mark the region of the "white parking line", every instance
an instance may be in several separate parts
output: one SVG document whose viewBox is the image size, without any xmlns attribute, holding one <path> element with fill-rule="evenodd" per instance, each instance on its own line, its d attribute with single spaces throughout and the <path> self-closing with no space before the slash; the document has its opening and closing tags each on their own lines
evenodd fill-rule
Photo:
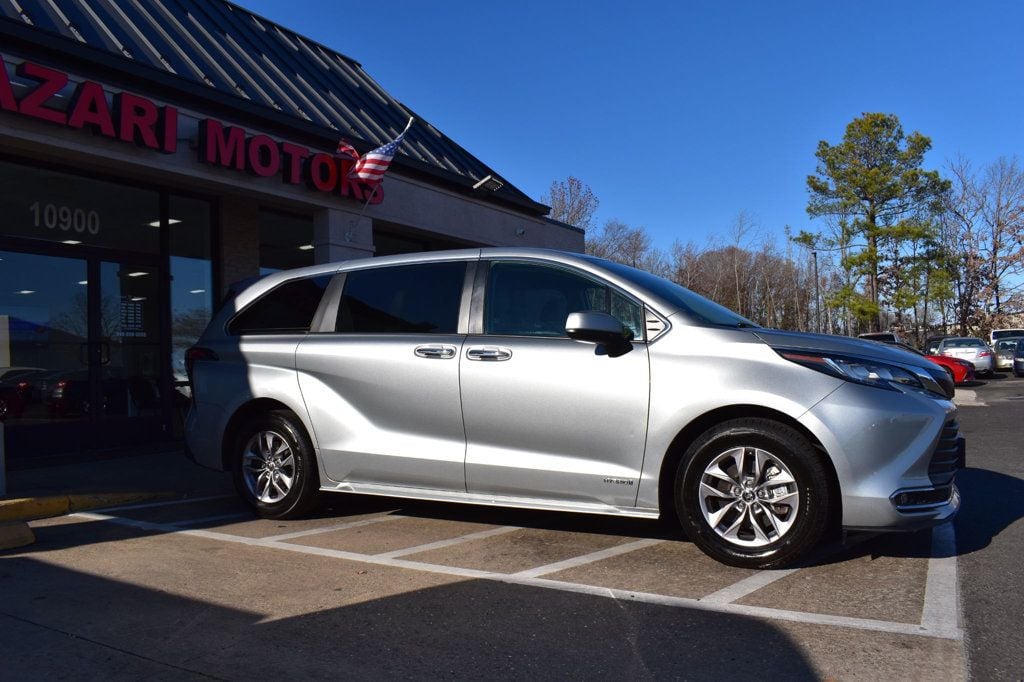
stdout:
<svg viewBox="0 0 1024 682">
<path fill-rule="evenodd" d="M 386 521 L 402 519 L 407 517 L 392 514 L 353 521 L 317 528 L 291 532 L 262 538 L 263 540 L 272 542 L 290 540 L 295 538 L 304 537 L 352 528 L 364 526 Z"/>
<path fill-rule="evenodd" d="M 125 511 L 188 504 L 233 498 L 237 499 L 237 495 L 217 495 L 215 496 L 210 496 L 169 500 L 101 508 L 93 510 L 96 513 L 108 513 L 114 511 Z"/>
<path fill-rule="evenodd" d="M 732 603 L 775 582 L 796 572 L 801 569 L 784 569 L 786 570 L 761 571 L 708 595 L 700 598 L 701 602 L 711 604 L 719 604 L 723 605 Z"/>
<path fill-rule="evenodd" d="M 960 629 L 958 582 L 958 571 L 956 555 L 956 543 L 953 525 L 950 521 L 932 530 L 932 557 L 929 561 L 921 623 L 927 629 L 956 631 Z"/>
<path fill-rule="evenodd" d="M 480 579 L 642 603 L 819 625 L 825 625 L 880 632 L 955 640 L 961 640 L 963 636 L 961 628 L 928 614 L 934 611 L 948 608 L 948 594 L 942 590 L 933 591 L 934 606 L 929 607 L 926 597 L 926 619 L 920 624 L 903 623 L 743 605 L 710 603 L 696 599 L 646 593 L 511 574 L 505 574 L 466 568 L 431 564 L 393 558 L 322 548 L 196 529 L 185 529 L 172 525 L 155 523 L 88 512 L 78 512 L 68 516 L 109 522 L 154 532 L 183 535 L 256 547 L 275 549 L 304 554 L 341 559 L 360 563 L 407 569 L 474 579 Z"/>
<path fill-rule="evenodd" d="M 728 604 L 739 600 L 767 586 L 802 569 L 800 568 L 779 570 L 761 571 L 708 595 L 701 598 L 702 602 L 717 604 Z M 870 539 L 876 538 L 878 534 L 864 533 L 846 540 L 842 545 L 833 550 L 825 550 L 830 554 L 848 549 Z"/>
<path fill-rule="evenodd" d="M 424 552 L 436 549 L 444 548 L 476 540 L 492 537 L 521 529 L 520 527 L 506 526 L 490 529 L 426 544 L 373 555 L 378 558 L 392 558 Z"/>
<path fill-rule="evenodd" d="M 214 516 L 204 517 L 173 522 L 171 525 L 182 527 L 187 527 L 210 523 L 215 523 L 223 521 L 239 520 L 244 519 L 253 519 L 255 518 L 252 512 L 236 512 L 238 513 L 224 514 Z"/>
<path fill-rule="evenodd" d="M 636 541 L 615 546 L 580 556 L 511 574 L 515 578 L 532 578 L 573 568 L 634 551 L 662 543 L 664 540 L 654 539 L 642 539 Z"/>
</svg>

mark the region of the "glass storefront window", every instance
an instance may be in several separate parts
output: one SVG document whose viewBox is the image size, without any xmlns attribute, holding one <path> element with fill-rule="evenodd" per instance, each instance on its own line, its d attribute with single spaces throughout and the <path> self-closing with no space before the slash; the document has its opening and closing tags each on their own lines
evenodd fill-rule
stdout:
<svg viewBox="0 0 1024 682">
<path fill-rule="evenodd" d="M 260 237 L 259 256 L 260 276 L 281 270 L 314 265 L 313 234 L 313 219 L 265 210 L 259 212 L 259 233 Z"/>
<path fill-rule="evenodd" d="M 82 176 L 0 161 L 0 215 L 4 215 L 3 234 L 7 236 L 55 242 L 71 245 L 85 245 L 144 253 L 157 253 L 159 249 L 159 193 Z"/>
<path fill-rule="evenodd" d="M 185 351 L 196 342 L 211 318 L 213 306 L 212 264 L 210 251 L 211 237 L 211 208 L 209 202 L 176 196 L 170 196 L 168 220 L 170 237 L 172 354 L 171 363 L 173 378 L 181 394 L 187 394 L 187 378 L 184 362 Z"/>
<path fill-rule="evenodd" d="M 6 218 L 0 228 L 0 419 L 5 423 L 8 455 L 18 459 L 145 443 L 178 432 L 172 406 L 184 407 L 189 400 L 183 353 L 197 341 L 211 318 L 214 303 L 213 208 L 212 202 L 0 159 L 0 209 Z"/>
<path fill-rule="evenodd" d="M 84 260 L 4 251 L 0 251 L 0 416 L 8 425 L 22 423 L 45 423 L 55 418 L 80 420 L 88 414 L 81 406 L 88 396 L 80 389 L 88 378 L 87 350 L 88 332 L 87 265 Z M 60 382 L 64 382 L 61 392 L 56 390 Z"/>
</svg>

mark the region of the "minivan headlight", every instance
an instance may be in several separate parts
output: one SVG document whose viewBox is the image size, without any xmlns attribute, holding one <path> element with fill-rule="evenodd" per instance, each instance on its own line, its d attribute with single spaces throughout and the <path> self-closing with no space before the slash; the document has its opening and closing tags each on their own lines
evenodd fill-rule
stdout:
<svg viewBox="0 0 1024 682">
<path fill-rule="evenodd" d="M 898 390 L 896 385 L 921 390 L 928 390 L 917 375 L 899 366 L 867 359 L 831 354 L 810 352 L 802 350 L 793 350 L 775 349 L 781 356 L 790 361 L 844 380 L 888 390 Z"/>
</svg>

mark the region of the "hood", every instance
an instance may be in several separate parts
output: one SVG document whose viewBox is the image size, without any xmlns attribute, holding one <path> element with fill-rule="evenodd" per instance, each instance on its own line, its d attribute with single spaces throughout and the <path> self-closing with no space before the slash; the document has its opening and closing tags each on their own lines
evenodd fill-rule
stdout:
<svg viewBox="0 0 1024 682">
<path fill-rule="evenodd" d="M 947 369 L 929 360 L 925 357 L 886 343 L 833 335 L 793 332 L 765 329 L 756 329 L 751 332 L 774 349 L 785 348 L 858 357 L 867 360 L 896 363 L 917 368 L 932 378 L 937 385 L 933 391 L 951 400 L 955 393 L 953 377 Z"/>
<path fill-rule="evenodd" d="M 924 357 L 907 351 L 887 343 L 834 335 L 784 331 L 768 329 L 757 329 L 752 332 L 770 346 L 787 348 L 830 352 L 910 365 L 929 370 L 935 365 Z"/>
</svg>

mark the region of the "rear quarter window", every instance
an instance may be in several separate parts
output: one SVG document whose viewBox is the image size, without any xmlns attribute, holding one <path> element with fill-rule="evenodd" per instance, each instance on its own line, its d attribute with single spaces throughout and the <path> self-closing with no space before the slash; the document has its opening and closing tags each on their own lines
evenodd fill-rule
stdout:
<svg viewBox="0 0 1024 682">
<path fill-rule="evenodd" d="M 228 330 L 232 335 L 251 334 L 298 333 L 308 332 L 313 318 L 319 306 L 325 290 L 332 279 L 333 273 L 319 276 L 292 280 L 279 285 L 256 300 L 235 316 L 229 324 Z"/>
</svg>

